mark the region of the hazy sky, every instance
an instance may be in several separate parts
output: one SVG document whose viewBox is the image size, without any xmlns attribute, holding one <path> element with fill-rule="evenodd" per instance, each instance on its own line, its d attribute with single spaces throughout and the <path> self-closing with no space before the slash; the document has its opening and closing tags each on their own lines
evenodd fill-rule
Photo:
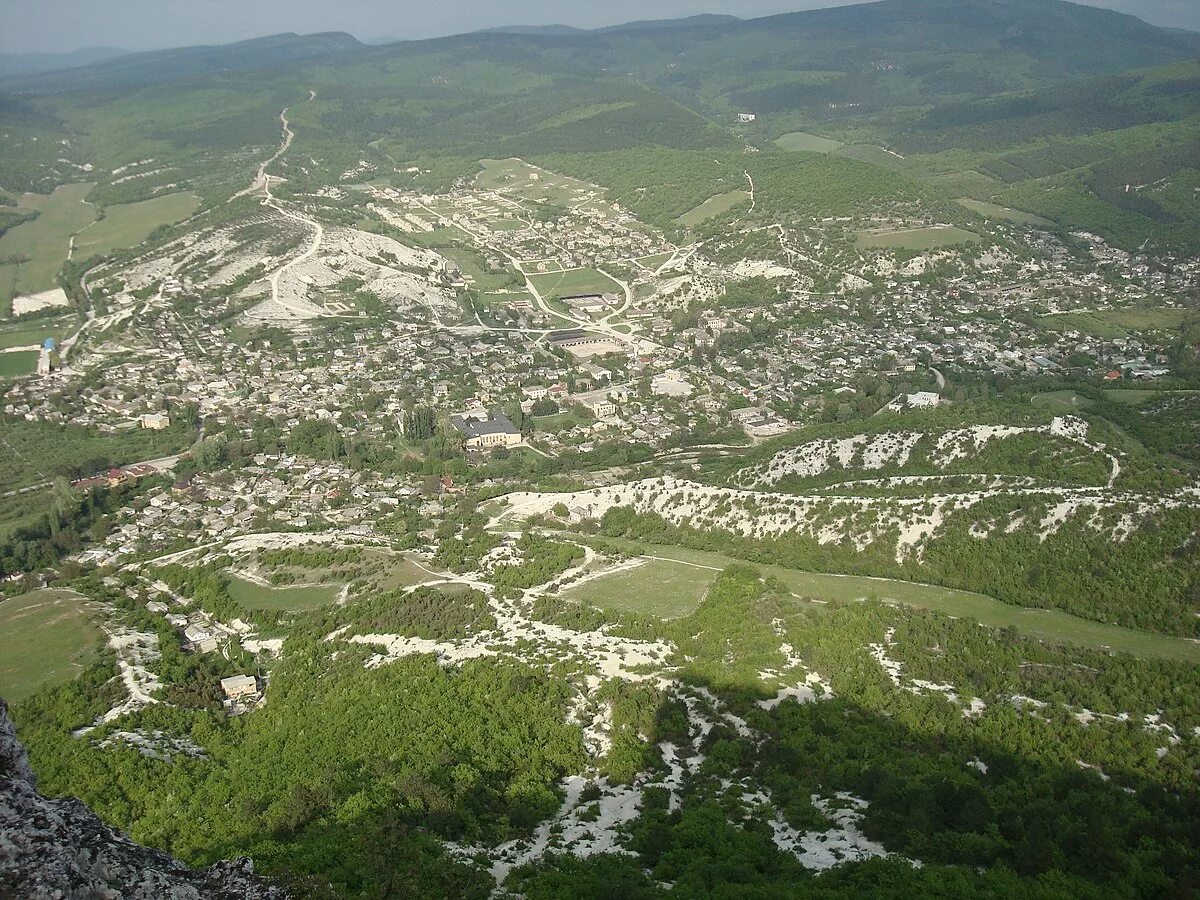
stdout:
<svg viewBox="0 0 1200 900">
<path fill-rule="evenodd" d="M 348 31 L 364 41 L 423 38 L 501 25 L 560 23 L 588 27 L 648 18 L 667 18 L 703 12 L 725 12 L 745 17 L 838 4 L 838 0 L 563 0 L 0 0 L 0 52 L 63 52 L 90 46 L 148 49 L 203 43 L 219 43 L 281 32 Z M 1120 9 L 1157 24 L 1200 29 L 1200 0 L 1087 0 L 1094 5 Z"/>
</svg>

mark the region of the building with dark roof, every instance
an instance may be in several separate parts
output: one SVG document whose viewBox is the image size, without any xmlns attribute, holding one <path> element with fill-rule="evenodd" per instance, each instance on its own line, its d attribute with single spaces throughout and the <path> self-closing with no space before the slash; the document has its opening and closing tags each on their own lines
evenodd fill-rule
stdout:
<svg viewBox="0 0 1200 900">
<path fill-rule="evenodd" d="M 503 412 L 496 410 L 486 412 L 478 410 L 451 417 L 451 424 L 463 434 L 463 448 L 469 450 L 484 450 L 514 446 L 522 442 L 521 432 Z"/>
</svg>

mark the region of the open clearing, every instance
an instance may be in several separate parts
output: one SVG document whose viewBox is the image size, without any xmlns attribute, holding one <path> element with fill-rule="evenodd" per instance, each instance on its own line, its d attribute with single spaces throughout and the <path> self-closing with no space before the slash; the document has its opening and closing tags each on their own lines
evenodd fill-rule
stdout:
<svg viewBox="0 0 1200 900">
<path fill-rule="evenodd" d="M 1033 214 L 1001 206 L 993 203 L 966 198 L 962 198 L 955 200 L 958 204 L 977 213 L 989 219 L 997 219 L 1022 224 L 1037 225 L 1047 227 L 1055 225 L 1052 221 Z"/>
<path fill-rule="evenodd" d="M 573 600 L 604 609 L 613 609 L 668 619 L 686 616 L 696 609 L 718 574 L 716 571 L 666 559 L 649 559 L 637 567 L 603 576 L 566 591 L 564 595 Z"/>
<path fill-rule="evenodd" d="M 0 313 L 7 316 L 13 296 L 38 293 L 56 287 L 56 277 L 68 257 L 70 237 L 96 220 L 97 212 L 83 200 L 94 186 L 89 182 L 58 186 L 51 195 L 25 194 L 18 201 L 19 207 L 39 210 L 37 218 L 12 228 L 0 237 L 0 258 L 20 258 L 28 261 L 0 264 Z"/>
<path fill-rule="evenodd" d="M 7 377 L 27 375 L 36 371 L 39 353 L 36 351 L 23 350 L 15 351 L 0 352 L 0 377 Z"/>
<path fill-rule="evenodd" d="M 81 258 L 108 253 L 115 249 L 135 247 L 147 238 L 158 226 L 178 223 L 191 215 L 199 204 L 199 198 L 190 193 L 180 192 L 165 195 L 144 201 L 107 207 L 103 211 L 103 216 L 76 236 L 75 252 Z"/>
<path fill-rule="evenodd" d="M 978 240 L 978 235 L 954 226 L 940 225 L 913 229 L 879 232 L 858 232 L 856 245 L 865 248 L 886 248 L 905 249 L 918 251 L 959 244 Z"/>
<path fill-rule="evenodd" d="M 1123 338 L 1141 332 L 1167 330 L 1179 327 L 1187 318 L 1187 311 L 1180 309 L 1129 308 L 1086 312 L 1073 312 L 1043 316 L 1037 321 L 1048 330 L 1063 331 L 1075 330 L 1099 338 Z"/>
<path fill-rule="evenodd" d="M 69 591 L 40 590 L 0 602 L 0 695 L 10 703 L 19 701 L 47 687 L 67 682 L 96 657 L 102 632 L 97 626 L 95 610 L 86 598 Z"/>
<path fill-rule="evenodd" d="M 751 563 L 722 554 L 675 546 L 647 545 L 643 553 L 649 559 L 674 560 L 710 567 L 714 572 L 733 564 L 750 564 L 765 574 L 777 578 L 799 598 L 849 601 L 868 598 L 922 608 L 952 616 L 972 619 L 983 625 L 996 628 L 1012 626 L 1024 635 L 1054 643 L 1072 644 L 1097 649 L 1125 652 L 1138 657 L 1200 663 L 1200 642 L 1085 620 L 1059 611 L 1012 606 L 985 595 L 927 584 L 869 577 L 814 573 L 779 566 Z M 635 542 L 606 538 L 609 542 L 626 550 L 640 547 Z M 633 587 L 634 591 L 648 591 L 644 583 Z M 593 583 L 597 590 L 603 579 Z"/>
<path fill-rule="evenodd" d="M 710 219 L 723 214 L 749 200 L 749 192 L 739 189 L 720 194 L 710 198 L 703 203 L 679 217 L 676 221 L 686 227 L 694 227 Z"/>
<path fill-rule="evenodd" d="M 776 139 L 775 144 L 785 151 L 803 151 L 823 153 L 828 153 L 842 146 L 841 142 L 809 133 L 800 131 L 785 134 Z"/>
<path fill-rule="evenodd" d="M 560 298 L 588 294 L 623 293 L 621 287 L 608 277 L 594 269 L 586 268 L 572 270 L 559 274 L 531 275 L 530 280 L 541 295 L 546 298 Z"/>
<path fill-rule="evenodd" d="M 266 587 L 235 576 L 230 576 L 228 589 L 231 598 L 244 608 L 277 611 L 308 611 L 332 604 L 338 589 L 328 585 L 291 586 L 287 587 Z"/>
<path fill-rule="evenodd" d="M 1069 390 L 1063 390 L 1038 394 L 1031 398 L 1031 402 L 1034 407 L 1058 413 L 1075 413 L 1086 409 L 1092 405 L 1092 401 Z"/>
</svg>

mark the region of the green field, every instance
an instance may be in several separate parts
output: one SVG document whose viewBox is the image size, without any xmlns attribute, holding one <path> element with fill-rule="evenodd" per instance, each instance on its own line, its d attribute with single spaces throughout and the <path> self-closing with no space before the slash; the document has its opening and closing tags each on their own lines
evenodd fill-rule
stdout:
<svg viewBox="0 0 1200 900">
<path fill-rule="evenodd" d="M 1003 220 L 1021 224 L 1037 225 L 1046 227 L 1053 226 L 1054 223 L 1047 219 L 1033 214 L 1001 206 L 993 203 L 966 198 L 960 198 L 956 202 L 966 208 L 978 213 L 986 218 Z"/>
<path fill-rule="evenodd" d="M 841 142 L 806 132 L 793 132 L 780 136 L 774 143 L 782 149 L 788 151 L 803 151 L 823 153 L 828 153 L 842 146 Z"/>
<path fill-rule="evenodd" d="M 979 240 L 977 234 L 952 226 L 933 226 L 921 228 L 884 232 L 858 232 L 856 244 L 862 248 L 893 248 L 919 251 Z"/>
<path fill-rule="evenodd" d="M 734 190 L 711 197 L 696 207 L 679 217 L 676 221 L 686 227 L 694 227 L 710 219 L 723 214 L 749 199 L 749 193 L 744 190 Z"/>
<path fill-rule="evenodd" d="M 1188 318 L 1186 310 L 1173 309 L 1130 308 L 1089 312 L 1075 312 L 1044 316 L 1038 320 L 1042 326 L 1055 331 L 1078 331 L 1094 337 L 1110 339 L 1127 337 L 1141 332 L 1167 330 L 1179 327 Z"/>
<path fill-rule="evenodd" d="M 1200 663 L 1200 642 L 1090 621 L 1057 611 L 1012 606 L 985 595 L 932 585 L 888 579 L 816 573 L 770 565 L 753 564 L 764 574 L 777 578 L 799 598 L 850 601 L 871 598 L 885 602 L 922 608 L 952 616 L 972 619 L 986 626 L 998 628 L 1012 626 L 1025 635 L 1050 642 L 1126 652 L 1138 657 Z M 647 558 L 659 560 L 674 560 L 709 567 L 714 575 L 726 566 L 744 561 L 721 554 L 674 546 L 653 545 L 644 551 Z M 643 577 L 640 586 L 633 576 L 632 583 L 619 586 L 612 594 L 650 590 Z M 633 542 L 606 538 L 611 544 L 631 549 L 640 546 Z M 604 578 L 579 588 L 597 591 L 603 588 Z"/>
<path fill-rule="evenodd" d="M 532 201 L 544 201 L 563 206 L 572 205 L 584 199 L 585 195 L 594 191 L 593 187 L 585 182 L 536 167 L 518 159 L 491 160 L 487 159 L 481 161 L 484 170 L 477 176 L 476 184 L 481 188 L 500 191 Z"/>
<path fill-rule="evenodd" d="M 584 294 L 614 293 L 619 294 L 623 293 L 621 287 L 608 277 L 594 269 L 587 268 L 571 270 L 563 273 L 550 273 L 542 275 L 530 275 L 530 281 L 544 298 L 553 299 Z"/>
<path fill-rule="evenodd" d="M 529 227 L 526 223 L 516 219 L 506 218 L 500 218 L 488 222 L 488 227 L 492 230 L 498 232 L 509 232 L 525 230 Z"/>
<path fill-rule="evenodd" d="M 14 351 L 0 352 L 0 377 L 8 377 L 25 375 L 36 372 L 39 351 L 21 350 L 23 351 Z"/>
<path fill-rule="evenodd" d="M 46 338 L 53 337 L 60 342 L 76 328 L 77 320 L 73 315 L 52 318 L 38 319 L 0 326 L 0 350 L 16 347 L 25 347 L 42 344 Z"/>
<path fill-rule="evenodd" d="M 338 588 L 328 585 L 314 585 L 283 587 L 266 587 L 232 575 L 229 580 L 228 590 L 231 598 L 241 606 L 248 609 L 289 612 L 299 612 L 317 609 L 332 603 L 336 596 Z"/>
<path fill-rule="evenodd" d="M 1073 413 L 1082 411 L 1092 405 L 1092 401 L 1069 390 L 1062 390 L 1035 395 L 1031 400 L 1032 405 L 1037 408 L 1059 413 Z"/>
<path fill-rule="evenodd" d="M 108 253 L 115 249 L 136 247 L 158 226 L 178 223 L 192 214 L 199 204 L 199 198 L 190 193 L 180 192 L 165 195 L 144 201 L 107 207 L 103 211 L 103 217 L 86 228 L 77 235 L 75 245 L 77 255 L 81 258 Z"/>
<path fill-rule="evenodd" d="M 96 623 L 96 612 L 86 599 L 70 591 L 40 590 L 0 602 L 0 696 L 10 703 L 21 700 L 46 687 L 67 682 L 92 661 L 98 650 L 101 632 Z"/>
<path fill-rule="evenodd" d="M 676 618 L 688 615 L 696 609 L 718 574 L 715 570 L 669 560 L 651 559 L 636 568 L 607 575 L 569 589 L 566 594 L 570 599 L 604 609 L 613 609 L 651 615 L 666 619 Z"/>
<path fill-rule="evenodd" d="M 670 260 L 674 256 L 674 252 L 666 252 L 639 258 L 634 261 L 652 272 L 653 272 Z"/>
<path fill-rule="evenodd" d="M 28 260 L 18 264 L 10 263 L 0 264 L 0 314 L 8 315 L 12 297 L 44 291 L 56 287 L 56 277 L 68 256 L 70 237 L 93 222 L 96 217 L 96 209 L 83 201 L 95 185 L 88 182 L 58 186 L 51 195 L 25 194 L 17 201 L 20 207 L 39 210 L 37 218 L 19 225 L 0 236 L 0 258 L 22 258 Z"/>
</svg>

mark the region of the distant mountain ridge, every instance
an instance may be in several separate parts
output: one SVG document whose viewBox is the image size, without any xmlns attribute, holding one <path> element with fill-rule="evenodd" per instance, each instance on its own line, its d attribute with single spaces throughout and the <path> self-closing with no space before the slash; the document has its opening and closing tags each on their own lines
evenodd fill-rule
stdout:
<svg viewBox="0 0 1200 900">
<path fill-rule="evenodd" d="M 15 90 L 56 91 L 82 87 L 106 89 L 181 80 L 186 78 L 222 72 L 262 69 L 364 48 L 363 44 L 350 34 L 341 32 L 327 32 L 305 35 L 286 33 L 220 45 L 201 45 L 132 54 L 76 68 L 12 79 L 5 86 Z"/>
<path fill-rule="evenodd" d="M 0 53 L 0 77 L 24 75 L 75 68 L 109 61 L 130 55 L 133 51 L 110 47 L 89 47 L 70 52 L 60 53 Z"/>
</svg>

